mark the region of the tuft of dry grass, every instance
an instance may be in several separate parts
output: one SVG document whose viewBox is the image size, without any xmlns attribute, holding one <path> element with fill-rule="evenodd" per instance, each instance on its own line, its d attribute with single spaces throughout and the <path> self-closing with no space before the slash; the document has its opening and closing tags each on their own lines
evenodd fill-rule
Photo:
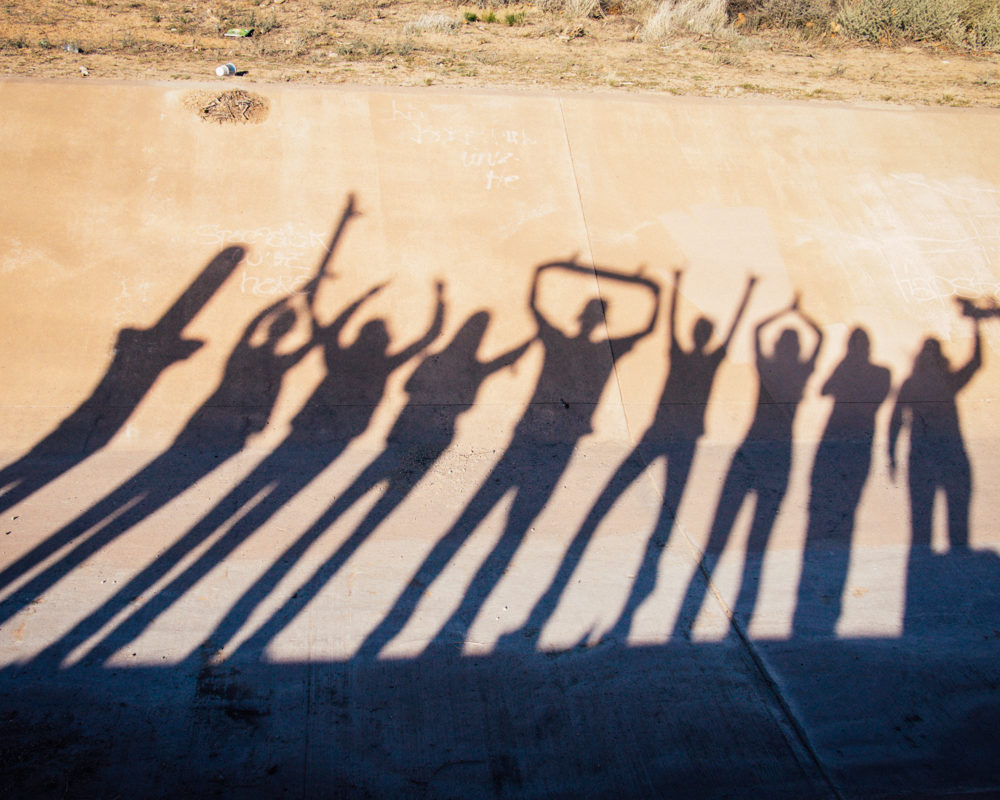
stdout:
<svg viewBox="0 0 1000 800">
<path fill-rule="evenodd" d="M 601 8 L 600 0 L 564 0 L 564 11 L 566 15 L 575 18 L 586 18 L 599 16 Z"/>
<path fill-rule="evenodd" d="M 726 26 L 726 0 L 662 0 L 642 28 L 639 39 L 646 42 L 660 43 L 679 33 L 716 34 Z"/>
<path fill-rule="evenodd" d="M 449 33 L 458 29 L 461 24 L 459 20 L 442 13 L 427 13 L 404 25 L 403 32 L 407 35 L 413 35 L 426 32 Z"/>
</svg>

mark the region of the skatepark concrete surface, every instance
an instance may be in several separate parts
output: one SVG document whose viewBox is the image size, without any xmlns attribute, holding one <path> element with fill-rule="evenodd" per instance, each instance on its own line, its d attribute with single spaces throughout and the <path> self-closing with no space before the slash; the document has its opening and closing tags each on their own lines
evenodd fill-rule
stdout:
<svg viewBox="0 0 1000 800">
<path fill-rule="evenodd" d="M 1000 116 L 995 112 L 603 95 L 515 95 L 445 91 L 245 87 L 232 83 L 161 85 L 0 81 L 0 277 L 0 514 L 0 793 L 5 797 L 1000 798 L 1000 290 Z"/>
</svg>

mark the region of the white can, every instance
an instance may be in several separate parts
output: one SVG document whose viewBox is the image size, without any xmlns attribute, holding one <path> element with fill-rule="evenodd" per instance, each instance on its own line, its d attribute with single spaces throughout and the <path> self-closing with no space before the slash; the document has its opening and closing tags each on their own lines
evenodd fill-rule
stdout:
<svg viewBox="0 0 1000 800">
<path fill-rule="evenodd" d="M 225 77 L 233 75 L 236 73 L 236 66 L 232 63 L 228 63 L 216 67 L 216 75 L 220 77 Z"/>
</svg>

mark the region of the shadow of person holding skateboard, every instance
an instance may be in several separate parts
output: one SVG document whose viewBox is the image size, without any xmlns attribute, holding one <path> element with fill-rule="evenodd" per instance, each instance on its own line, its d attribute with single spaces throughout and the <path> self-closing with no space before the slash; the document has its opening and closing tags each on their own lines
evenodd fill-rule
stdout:
<svg viewBox="0 0 1000 800">
<path fill-rule="evenodd" d="M 554 491 L 580 438 L 591 431 L 592 416 L 616 361 L 654 328 L 659 305 L 655 301 L 647 324 L 635 333 L 611 339 L 593 336 L 605 321 L 604 302 L 593 298 L 585 304 L 578 317 L 578 332 L 570 336 L 550 321 L 540 308 L 538 296 L 540 277 L 554 270 L 624 282 L 643 287 L 656 300 L 660 287 L 647 278 L 585 267 L 570 261 L 542 265 L 536 270 L 528 303 L 537 324 L 536 337 L 543 347 L 543 362 L 536 389 L 506 451 L 450 530 L 437 542 L 384 619 L 368 635 L 357 653 L 360 658 L 374 658 L 401 630 L 419 602 L 423 592 L 441 573 L 483 520 L 510 490 L 515 494 L 500 540 L 478 569 L 457 608 L 435 638 L 434 646 L 462 646 L 468 629 L 481 606 L 517 550 L 527 531 Z"/>
<path fill-rule="evenodd" d="M 148 328 L 124 328 L 118 332 L 111 361 L 100 381 L 89 397 L 26 454 L 0 471 L 0 511 L 4 511 L 33 494 L 101 449 L 118 433 L 163 372 L 171 366 L 185 360 L 202 347 L 203 342 L 183 337 L 184 329 L 208 302 L 244 258 L 245 248 L 233 245 L 219 252 L 156 323 Z M 6 573 L 0 576 L 0 586 L 10 580 Z"/>
<path fill-rule="evenodd" d="M 734 334 L 747 306 L 757 278 L 750 277 L 723 341 L 713 348 L 709 348 L 715 324 L 703 315 L 696 320 L 691 330 L 692 348 L 682 348 L 677 332 L 677 306 L 683 272 L 676 270 L 668 311 L 668 338 L 669 370 L 653 422 L 633 450 L 616 470 L 591 508 L 569 547 L 550 586 L 536 603 L 520 630 L 503 635 L 500 647 L 522 647 L 525 642 L 536 643 L 546 621 L 555 610 L 597 527 L 623 493 L 659 458 L 665 459 L 667 471 L 659 517 L 648 541 L 641 564 L 622 613 L 607 638 L 627 638 L 634 613 L 655 587 L 658 558 L 667 541 L 687 480 L 697 441 L 704 432 L 704 419 L 715 376 L 726 355 Z"/>
</svg>

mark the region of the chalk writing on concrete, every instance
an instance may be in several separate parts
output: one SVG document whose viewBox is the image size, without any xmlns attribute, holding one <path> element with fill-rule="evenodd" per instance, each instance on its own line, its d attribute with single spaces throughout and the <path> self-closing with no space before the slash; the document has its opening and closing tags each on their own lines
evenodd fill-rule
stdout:
<svg viewBox="0 0 1000 800">
<path fill-rule="evenodd" d="M 487 172 L 486 179 L 486 189 L 492 189 L 495 187 L 502 187 L 509 188 L 520 179 L 520 176 L 515 174 L 497 173 L 491 169 Z"/>
<path fill-rule="evenodd" d="M 515 188 L 520 180 L 519 162 L 537 142 L 524 128 L 499 125 L 481 128 L 461 125 L 435 124 L 424 111 L 392 101 L 392 121 L 402 123 L 405 142 L 423 147 L 439 147 L 448 151 L 450 157 L 454 156 L 462 167 L 476 173 L 486 190 Z"/>
<path fill-rule="evenodd" d="M 214 224 L 201 225 L 196 232 L 197 240 L 203 245 L 220 248 L 235 243 L 248 245 L 248 252 L 243 262 L 240 280 L 240 293 L 256 296 L 281 296 L 302 293 L 309 282 L 317 261 L 327 244 L 327 234 L 316 232 L 294 223 L 288 223 L 277 227 L 265 227 L 249 229 L 230 229 Z"/>
<path fill-rule="evenodd" d="M 921 305 L 934 304 L 935 313 L 943 320 L 954 319 L 957 311 L 953 298 L 968 298 L 980 307 L 988 307 L 992 304 L 1000 304 L 1000 282 L 988 278 L 968 277 L 951 277 L 935 274 L 918 277 L 896 276 L 896 287 L 908 303 Z M 993 353 L 1000 352 L 1000 326 L 985 325 L 982 331 L 984 341 Z"/>
<path fill-rule="evenodd" d="M 932 275 L 921 277 L 896 277 L 896 284 L 905 299 L 909 302 L 922 302 L 941 301 L 958 296 L 1000 301 L 1000 282 L 981 278 L 961 277 L 956 278 L 939 275 Z"/>
<path fill-rule="evenodd" d="M 464 151 L 461 156 L 462 166 L 469 167 L 481 167 L 485 165 L 491 167 L 500 166 L 516 158 L 515 154 L 512 152 L 503 153 L 498 151 L 484 152 L 472 152 Z"/>
<path fill-rule="evenodd" d="M 252 245 L 260 245 L 274 249 L 304 250 L 317 247 L 326 247 L 326 234 L 313 232 L 291 222 L 277 228 L 235 229 L 230 230 L 214 224 L 206 224 L 199 227 L 197 231 L 198 240 L 201 244 L 221 247 L 236 242 Z"/>
<path fill-rule="evenodd" d="M 280 275 L 272 277 L 262 277 L 249 274 L 245 268 L 242 274 L 240 286 L 241 293 L 257 296 L 285 295 L 300 294 L 304 293 L 304 288 L 310 280 L 310 275 L 302 275 L 294 276 Z"/>
</svg>

